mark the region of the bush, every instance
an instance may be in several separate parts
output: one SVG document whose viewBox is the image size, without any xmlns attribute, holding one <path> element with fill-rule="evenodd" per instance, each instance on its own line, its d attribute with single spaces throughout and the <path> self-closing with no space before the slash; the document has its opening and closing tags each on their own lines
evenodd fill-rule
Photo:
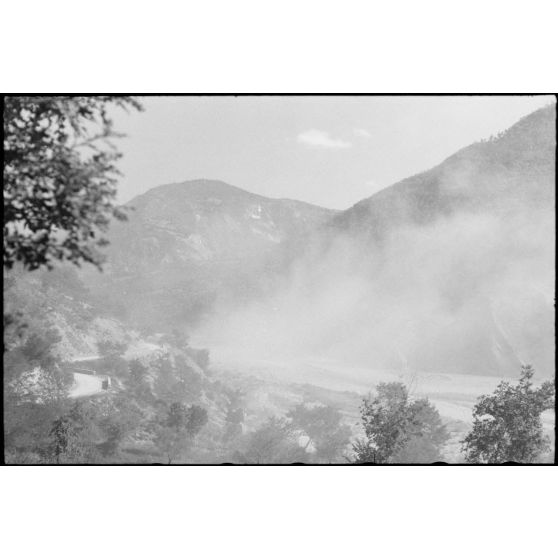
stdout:
<svg viewBox="0 0 558 558">
<path fill-rule="evenodd" d="M 285 464 L 308 461 L 308 454 L 298 443 L 298 433 L 287 420 L 272 417 L 257 430 L 245 436 L 241 451 L 236 452 L 233 458 L 233 462 L 252 464 Z"/>
<path fill-rule="evenodd" d="M 532 378 L 535 370 L 530 365 L 522 366 L 520 379 L 517 386 L 512 386 L 507 382 L 501 382 L 492 395 L 481 396 L 473 411 L 473 428 L 461 443 L 467 463 L 501 463 L 507 461 L 531 463 L 537 460 L 549 449 L 550 441 L 543 433 L 541 419 L 542 412 L 554 408 L 555 394 L 555 382 L 546 382 L 538 389 L 533 389 Z"/>
<path fill-rule="evenodd" d="M 307 448 L 311 441 L 316 451 L 316 457 L 319 461 L 332 462 L 342 458 L 343 451 L 350 442 L 351 429 L 346 425 L 342 424 L 342 417 L 339 411 L 329 406 L 309 406 L 302 404 L 297 406 L 288 413 L 287 417 L 291 419 L 291 423 L 294 428 L 308 437 Z"/>
<path fill-rule="evenodd" d="M 357 441 L 353 446 L 357 463 L 417 463 L 437 461 L 441 459 L 441 448 L 449 438 L 449 436 L 437 410 L 425 398 L 410 402 L 407 388 L 401 383 L 379 383 L 376 396 L 364 399 L 361 408 L 361 416 L 366 438 Z"/>
</svg>

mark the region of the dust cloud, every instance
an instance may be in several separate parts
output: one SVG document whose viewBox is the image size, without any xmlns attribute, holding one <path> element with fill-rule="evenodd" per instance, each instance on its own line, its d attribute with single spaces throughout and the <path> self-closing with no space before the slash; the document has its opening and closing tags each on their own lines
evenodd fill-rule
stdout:
<svg viewBox="0 0 558 558">
<path fill-rule="evenodd" d="M 247 359 L 289 359 L 322 358 L 377 369 L 411 369 L 464 374 L 517 376 L 522 362 L 532 362 L 544 376 L 553 374 L 554 352 L 554 219 L 547 210 L 525 212 L 461 212 L 424 226 L 409 226 L 392 230 L 381 243 L 374 242 L 365 234 L 337 233 L 324 249 L 308 243 L 303 255 L 294 259 L 287 270 L 263 296 L 241 306 L 230 299 L 218 301 L 213 311 L 193 336 L 210 348 L 228 348 Z"/>
</svg>

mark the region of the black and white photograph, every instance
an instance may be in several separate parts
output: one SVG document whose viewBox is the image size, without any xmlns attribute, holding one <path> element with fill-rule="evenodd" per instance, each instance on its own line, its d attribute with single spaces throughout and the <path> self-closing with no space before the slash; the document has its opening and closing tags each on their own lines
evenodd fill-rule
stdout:
<svg viewBox="0 0 558 558">
<path fill-rule="evenodd" d="M 175 558 L 357 558 L 539 558 L 556 555 L 556 326 L 557 44 L 555 2 L 362 0 L 194 1 L 87 2 L 26 0 L 2 4 L 0 94 L 3 116 L 3 342 L 0 486 L 0 553 L 10 558 Z"/>
<path fill-rule="evenodd" d="M 553 464 L 555 459 L 555 288 L 556 98 L 552 95 L 226 95 L 34 95 L 3 96 L 4 302 L 3 450 L 6 465 L 63 465 L 76 464 L 249 465 Z"/>
</svg>

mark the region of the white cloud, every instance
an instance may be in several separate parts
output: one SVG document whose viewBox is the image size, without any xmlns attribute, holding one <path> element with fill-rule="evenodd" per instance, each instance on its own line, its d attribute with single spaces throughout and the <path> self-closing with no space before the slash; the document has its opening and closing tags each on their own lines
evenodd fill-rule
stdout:
<svg viewBox="0 0 558 558">
<path fill-rule="evenodd" d="M 367 130 L 362 128 L 355 128 L 353 131 L 355 135 L 356 136 L 362 138 L 371 138 L 372 134 Z"/>
<path fill-rule="evenodd" d="M 343 140 L 331 137 L 328 132 L 315 129 L 311 129 L 301 133 L 297 137 L 297 142 L 312 147 L 331 149 L 343 149 L 351 147 L 351 143 Z"/>
</svg>

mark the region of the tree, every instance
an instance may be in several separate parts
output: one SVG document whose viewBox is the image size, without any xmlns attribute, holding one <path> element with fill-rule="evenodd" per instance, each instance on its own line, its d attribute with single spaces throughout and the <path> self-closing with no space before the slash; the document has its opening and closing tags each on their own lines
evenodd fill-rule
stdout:
<svg viewBox="0 0 558 558">
<path fill-rule="evenodd" d="M 306 448 L 312 443 L 316 451 L 316 457 L 322 461 L 331 462 L 341 457 L 343 451 L 350 441 L 351 429 L 346 425 L 342 424 L 342 416 L 340 412 L 332 407 L 323 405 L 311 406 L 299 404 L 286 415 L 291 419 L 294 428 L 308 437 Z"/>
<path fill-rule="evenodd" d="M 4 101 L 3 121 L 4 143 L 4 267 L 10 269 L 18 260 L 27 269 L 33 270 L 43 266 L 51 267 L 55 260 L 66 260 L 78 265 L 82 262 L 89 262 L 100 267 L 103 257 L 97 249 L 107 243 L 101 234 L 107 230 L 111 218 L 124 219 L 126 215 L 114 206 L 118 173 L 115 163 L 121 155 L 109 141 L 117 135 L 108 111 L 112 107 L 141 109 L 141 105 L 131 97 L 114 96 L 70 97 L 57 96 L 39 97 L 5 96 Z"/>
<path fill-rule="evenodd" d="M 50 432 L 53 439 L 52 442 L 52 451 L 56 459 L 56 463 L 60 463 L 61 457 L 62 456 L 68 453 L 76 438 L 73 423 L 68 416 L 63 416 L 53 422 L 53 426 Z"/>
<path fill-rule="evenodd" d="M 73 381 L 72 375 L 60 367 L 60 360 L 53 352 L 54 347 L 61 339 L 57 331 L 52 328 L 40 333 L 32 331 L 23 344 L 4 354 L 4 394 L 7 407 L 14 406 L 24 403 L 31 403 L 49 406 L 58 410 L 67 397 L 69 389 Z"/>
<path fill-rule="evenodd" d="M 163 334 L 162 341 L 180 350 L 184 350 L 188 347 L 189 339 L 187 334 L 182 330 L 177 328 L 173 328 L 169 334 Z"/>
<path fill-rule="evenodd" d="M 166 426 L 179 430 L 185 427 L 188 419 L 188 410 L 185 405 L 175 402 L 170 405 L 166 419 Z"/>
<path fill-rule="evenodd" d="M 208 420 L 208 415 L 205 409 L 196 405 L 192 405 L 188 407 L 183 404 L 178 402 L 174 402 L 169 406 L 161 424 L 158 426 L 156 434 L 156 443 L 160 450 L 166 455 L 168 464 L 185 453 L 191 446 L 194 439 L 199 433 Z"/>
<path fill-rule="evenodd" d="M 401 382 L 379 383 L 376 396 L 364 399 L 361 408 L 361 417 L 366 437 L 356 441 L 353 445 L 357 463 L 390 463 L 407 462 L 416 463 L 438 461 L 441 457 L 440 450 L 449 437 L 437 410 L 425 398 L 410 402 L 407 388 Z"/>
<path fill-rule="evenodd" d="M 162 355 L 157 359 L 156 366 L 157 374 L 155 380 L 154 387 L 155 395 L 160 399 L 168 403 L 176 399 L 177 395 L 174 389 L 176 382 L 175 372 L 173 364 L 168 355 Z"/>
<path fill-rule="evenodd" d="M 243 424 L 245 420 L 244 401 L 245 393 L 240 389 L 225 388 L 227 400 L 227 405 L 225 413 L 225 427 L 222 439 L 224 443 L 229 445 L 236 442 L 243 432 Z"/>
<path fill-rule="evenodd" d="M 110 340 L 103 340 L 97 342 L 98 351 L 101 357 L 95 364 L 95 369 L 99 372 L 114 376 L 126 377 L 129 372 L 128 364 L 127 363 L 123 356 L 127 348 L 127 343 Z"/>
<path fill-rule="evenodd" d="M 405 444 L 405 431 L 408 420 L 407 408 L 408 402 L 408 391 L 402 383 L 380 383 L 377 389 L 377 395 L 373 398 L 364 399 L 361 408 L 361 417 L 367 440 L 366 445 L 363 441 L 353 448 L 357 454 L 357 460 L 361 461 L 362 456 L 358 456 L 358 449 L 364 444 L 368 451 L 373 450 L 373 463 L 386 463 Z"/>
<path fill-rule="evenodd" d="M 127 344 L 124 342 L 120 342 L 112 340 L 102 340 L 97 342 L 97 348 L 99 353 L 101 357 L 121 357 L 125 352 L 127 348 Z"/>
<path fill-rule="evenodd" d="M 226 413 L 225 417 L 226 427 L 223 436 L 224 442 L 231 442 L 243 433 L 243 427 L 242 425 L 245 419 L 244 409 L 240 408 L 233 408 L 229 406 Z"/>
<path fill-rule="evenodd" d="M 526 463 L 536 462 L 549 447 L 549 438 L 543 434 L 541 415 L 545 410 L 554 408 L 555 394 L 555 381 L 546 381 L 538 388 L 533 388 L 532 379 L 535 371 L 531 365 L 524 365 L 521 370 L 520 381 L 513 387 L 509 382 L 501 381 L 492 395 L 482 395 L 473 409 L 473 428 L 461 443 L 467 463 L 501 463 L 507 461 Z"/>
<path fill-rule="evenodd" d="M 188 409 L 187 418 L 185 425 L 185 429 L 189 436 L 194 437 L 198 434 L 208 421 L 208 415 L 207 411 L 203 408 L 199 406 L 195 405 L 191 405 Z"/>
<path fill-rule="evenodd" d="M 139 399 L 147 399 L 152 395 L 148 381 L 148 368 L 138 359 L 134 359 L 129 362 L 129 383 L 132 391 Z"/>
<path fill-rule="evenodd" d="M 98 451 L 105 457 L 110 457 L 113 461 L 118 455 L 118 451 L 122 442 L 131 433 L 143 430 L 143 420 L 146 412 L 145 405 L 140 403 L 125 390 L 108 398 L 100 398 L 95 400 L 96 412 L 95 421 L 98 425 L 100 430 L 99 434 L 105 439 L 96 445 Z"/>
<path fill-rule="evenodd" d="M 305 461 L 308 456 L 305 450 L 298 443 L 298 434 L 288 420 L 282 418 L 272 417 L 257 430 L 246 435 L 241 450 L 236 452 L 233 458 L 233 462 L 257 464 L 286 464 Z"/>
<path fill-rule="evenodd" d="M 431 463 L 443 459 L 440 450 L 449 439 L 449 435 L 436 408 L 426 399 L 419 399 L 409 404 L 409 420 L 406 430 L 406 443 L 396 453 L 393 459 L 394 463 Z"/>
<path fill-rule="evenodd" d="M 24 328 L 8 339 L 3 356 L 4 399 L 4 431 L 6 452 L 10 453 L 13 460 L 19 460 L 23 454 L 38 459 L 47 442 L 51 423 L 65 411 L 68 404 L 68 392 L 74 377 L 61 366 L 57 345 L 61 340 L 58 330 L 43 318 L 39 303 L 32 294 L 26 300 L 25 313 L 30 312 L 31 319 L 27 320 Z M 27 290 L 22 288 L 15 298 L 26 297 Z"/>
<path fill-rule="evenodd" d="M 183 355 L 177 354 L 175 357 L 175 363 L 173 381 L 174 385 L 173 390 L 178 397 L 182 400 L 192 402 L 198 400 L 202 393 L 203 385 L 202 375 L 191 367 Z"/>
<path fill-rule="evenodd" d="M 51 450 L 57 463 L 64 462 L 69 463 L 90 462 L 95 459 L 95 453 L 94 442 L 96 435 L 96 429 L 94 411 L 92 407 L 77 401 L 67 413 L 61 416 L 53 422 L 50 434 L 52 439 L 51 446 Z"/>
</svg>

